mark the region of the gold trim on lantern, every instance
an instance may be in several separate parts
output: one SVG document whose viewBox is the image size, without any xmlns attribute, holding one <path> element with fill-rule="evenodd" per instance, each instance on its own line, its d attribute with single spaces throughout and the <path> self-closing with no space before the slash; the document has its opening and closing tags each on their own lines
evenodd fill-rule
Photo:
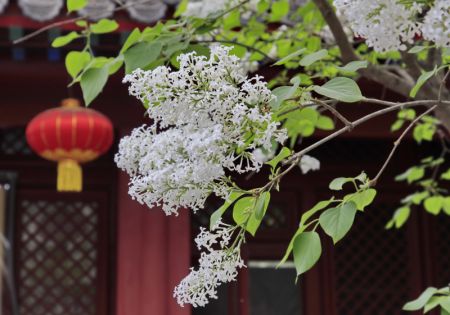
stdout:
<svg viewBox="0 0 450 315">
<path fill-rule="evenodd" d="M 95 159 L 99 156 L 98 152 L 91 150 L 84 150 L 78 149 L 66 150 L 58 148 L 53 150 L 48 150 L 41 152 L 40 151 L 40 155 L 48 160 L 57 161 L 64 159 L 69 159 L 77 161 L 81 163 L 87 162 Z"/>
<path fill-rule="evenodd" d="M 64 192 L 78 192 L 82 191 L 82 170 L 80 166 L 76 161 L 67 159 L 68 160 L 63 160 L 58 162 L 57 176 L 57 191 Z"/>
</svg>

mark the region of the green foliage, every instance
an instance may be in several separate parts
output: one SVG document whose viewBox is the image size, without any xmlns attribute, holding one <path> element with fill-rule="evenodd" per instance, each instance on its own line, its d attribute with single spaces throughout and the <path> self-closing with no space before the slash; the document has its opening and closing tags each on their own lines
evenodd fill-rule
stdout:
<svg viewBox="0 0 450 315">
<path fill-rule="evenodd" d="M 274 158 L 267 162 L 265 163 L 271 166 L 272 170 L 275 170 L 280 162 L 284 160 L 291 155 L 291 151 L 289 148 L 285 147 L 283 147 L 280 151 Z"/>
<path fill-rule="evenodd" d="M 327 235 L 328 235 L 332 238 L 334 243 L 336 243 L 344 237 L 350 229 L 353 224 L 357 209 L 356 204 L 352 201 L 344 203 L 337 207 L 329 209 L 325 211 L 320 215 L 319 220 L 321 226 Z"/>
<path fill-rule="evenodd" d="M 134 70 L 138 68 L 145 68 L 157 59 L 160 55 L 162 47 L 161 43 L 157 42 L 141 42 L 127 49 L 124 53 L 124 57 L 126 69 L 125 72 L 130 73 Z"/>
<path fill-rule="evenodd" d="M 101 68 L 92 68 L 83 73 L 80 84 L 83 92 L 84 101 L 87 107 L 92 101 L 100 94 L 107 81 L 108 77 L 109 71 L 108 67 Z"/>
<path fill-rule="evenodd" d="M 364 99 L 358 86 L 355 81 L 349 78 L 343 77 L 338 77 L 332 79 L 321 86 L 313 86 L 313 90 L 317 93 L 324 96 L 344 102 L 350 103 L 354 102 L 358 102 Z"/>
<path fill-rule="evenodd" d="M 83 9 L 88 3 L 88 0 L 67 0 L 67 9 L 68 13 L 79 10 Z"/>
<path fill-rule="evenodd" d="M 222 217 L 226 210 L 238 199 L 245 194 L 243 193 L 245 192 L 239 192 L 233 191 L 221 207 L 212 214 L 210 218 L 210 228 L 211 230 Z"/>
<path fill-rule="evenodd" d="M 321 255 L 322 251 L 321 243 L 320 238 L 317 232 L 311 231 L 313 232 L 305 232 L 300 234 L 295 237 L 293 244 L 293 250 L 294 262 L 297 273 L 297 277 L 298 276 L 304 273 L 312 268 L 319 259 Z"/>
<path fill-rule="evenodd" d="M 421 309 L 426 313 L 433 309 L 437 307 L 441 307 L 441 314 L 445 315 L 446 314 L 450 313 L 450 296 L 449 287 L 445 287 L 440 289 L 433 287 L 429 287 L 416 299 L 407 303 L 403 306 L 403 310 L 408 311 L 417 311 Z"/>
<path fill-rule="evenodd" d="M 362 61 L 354 61 L 350 62 L 344 66 L 342 67 L 337 67 L 338 70 L 345 73 L 351 72 L 355 72 L 361 69 L 366 68 L 367 68 L 368 64 L 369 63 L 365 60 L 360 60 Z"/>
<path fill-rule="evenodd" d="M 330 184 L 330 189 L 335 190 L 342 190 L 345 183 L 352 182 L 356 191 L 346 195 L 341 199 L 336 199 L 333 197 L 328 200 L 320 201 L 312 208 L 304 213 L 301 218 L 298 229 L 292 238 L 284 255 L 279 265 L 285 263 L 289 258 L 292 253 L 293 255 L 295 264 L 299 275 L 311 268 L 318 260 L 321 252 L 320 239 L 316 231 L 319 225 L 324 231 L 328 235 L 332 238 L 334 243 L 340 241 L 349 231 L 354 222 L 357 210 L 362 210 L 374 201 L 376 190 L 368 187 L 370 180 L 364 172 L 354 178 L 341 177 L 333 180 Z"/>
<path fill-rule="evenodd" d="M 236 224 L 243 227 L 249 233 L 254 236 L 259 227 L 266 212 L 270 201 L 270 192 L 263 192 L 260 196 L 244 197 L 238 200 L 235 204 L 233 210 L 233 218 Z"/>
<path fill-rule="evenodd" d="M 68 72 L 70 76 L 74 79 L 78 76 L 78 75 L 89 63 L 91 59 L 91 55 L 87 52 L 83 51 L 70 51 L 66 56 L 65 61 L 65 65 Z"/>
<path fill-rule="evenodd" d="M 305 56 L 300 60 L 299 64 L 304 67 L 307 67 L 318 61 L 327 57 L 328 57 L 328 52 L 326 49 L 322 49 L 322 50 L 317 51 L 309 54 Z"/>
<path fill-rule="evenodd" d="M 109 33 L 115 31 L 119 27 L 118 23 L 114 20 L 106 19 L 102 19 L 97 22 L 90 25 L 90 31 L 95 34 L 102 34 Z"/>
<path fill-rule="evenodd" d="M 277 110 L 281 105 L 283 102 L 291 98 L 295 95 L 300 84 L 300 77 L 296 77 L 291 80 L 292 86 L 282 86 L 275 88 L 272 92 L 275 96 L 276 98 L 269 103 L 269 105 L 273 110 Z"/>
<path fill-rule="evenodd" d="M 74 40 L 81 37 L 82 36 L 78 33 L 74 31 L 62 36 L 60 36 L 56 38 L 52 41 L 52 47 L 57 48 L 62 47 L 68 44 Z"/>
</svg>

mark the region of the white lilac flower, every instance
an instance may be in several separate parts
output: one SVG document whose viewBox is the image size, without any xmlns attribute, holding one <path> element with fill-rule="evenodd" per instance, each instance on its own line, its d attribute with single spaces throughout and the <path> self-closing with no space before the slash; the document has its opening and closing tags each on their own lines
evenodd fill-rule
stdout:
<svg viewBox="0 0 450 315">
<path fill-rule="evenodd" d="M 311 171 L 315 171 L 320 169 L 320 161 L 317 159 L 313 157 L 308 155 L 304 155 L 301 159 L 299 165 L 303 174 L 305 174 Z"/>
<path fill-rule="evenodd" d="M 450 4 L 448 0 L 436 0 L 433 7 L 428 11 L 424 19 L 422 30 L 424 38 L 428 40 L 433 41 L 437 46 L 442 47 L 450 47 Z"/>
<path fill-rule="evenodd" d="M 233 226 L 227 225 L 219 221 L 213 229 L 211 233 L 203 228 L 195 239 L 198 249 L 204 249 L 200 256 L 198 270 L 192 268 L 189 274 L 174 288 L 174 296 L 180 305 L 190 304 L 195 307 L 204 306 L 209 303 L 209 299 L 217 299 L 217 289 L 219 285 L 230 282 L 235 281 L 238 273 L 238 269 L 245 267 L 244 263 L 240 255 L 239 245 L 235 248 L 228 248 L 233 230 Z"/>
<path fill-rule="evenodd" d="M 115 158 L 117 165 L 131 176 L 129 193 L 134 199 L 151 207 L 161 206 L 166 214 L 176 214 L 179 208 L 189 208 L 195 211 L 202 208 L 207 197 L 212 193 L 224 198 L 229 194 L 230 188 L 225 176 L 227 170 L 242 173 L 259 170 L 262 164 L 253 153 L 259 148 L 271 149 L 273 141 L 281 143 L 286 139 L 286 130 L 279 130 L 279 123 L 273 121 L 267 105 L 274 97 L 261 77 L 247 78 L 243 72 L 239 58 L 229 54 L 231 48 L 213 46 L 209 58 L 190 53 L 179 56 L 180 69 L 175 71 L 163 66 L 150 71 L 137 70 L 125 77 L 124 82 L 130 83 L 129 92 L 148 105 L 148 115 L 155 122 L 150 126 L 145 126 L 135 129 L 130 136 L 124 137 L 120 142 L 119 151 Z"/>
<path fill-rule="evenodd" d="M 420 29 L 421 25 L 417 18 L 422 9 L 421 5 L 414 3 L 408 7 L 396 0 L 334 0 L 334 4 L 340 14 L 344 16 L 357 36 L 364 38 L 369 47 L 373 47 L 376 51 L 383 52 L 395 50 L 406 50 L 406 43 L 412 43 L 415 36 L 420 33 Z"/>
</svg>

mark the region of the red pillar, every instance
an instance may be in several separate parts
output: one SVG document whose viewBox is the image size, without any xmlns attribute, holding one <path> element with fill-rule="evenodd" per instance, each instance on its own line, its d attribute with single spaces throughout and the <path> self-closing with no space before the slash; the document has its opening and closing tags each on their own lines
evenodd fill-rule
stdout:
<svg viewBox="0 0 450 315">
<path fill-rule="evenodd" d="M 118 242 L 116 303 L 117 315 L 190 315 L 190 308 L 186 307 L 182 308 L 177 305 L 172 295 L 173 287 L 189 272 L 190 260 L 190 223 L 188 211 L 181 211 L 178 217 L 168 217 L 159 209 L 149 209 L 132 200 L 127 193 L 128 189 L 128 176 L 121 171 L 118 178 Z"/>
</svg>

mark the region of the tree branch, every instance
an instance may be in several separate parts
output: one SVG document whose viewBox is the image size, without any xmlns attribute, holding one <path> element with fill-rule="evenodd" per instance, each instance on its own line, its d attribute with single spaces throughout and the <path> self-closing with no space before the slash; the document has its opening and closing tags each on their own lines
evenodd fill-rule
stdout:
<svg viewBox="0 0 450 315">
<path fill-rule="evenodd" d="M 347 126 L 352 128 L 353 126 L 351 122 L 346 118 L 338 111 L 332 106 L 318 99 L 313 99 L 312 101 L 321 106 L 326 108 L 328 110 L 346 126 Z"/>
<path fill-rule="evenodd" d="M 344 63 L 346 63 L 357 60 L 359 59 L 354 50 L 344 30 L 342 25 L 333 8 L 330 3 L 326 0 L 312 0 L 318 8 L 329 27 L 332 33 L 341 52 L 342 59 Z"/>
<path fill-rule="evenodd" d="M 435 100 L 428 100 L 422 101 L 417 101 L 401 103 L 396 103 L 381 101 L 384 105 L 388 104 L 389 106 L 380 110 L 374 112 L 356 120 L 351 123 L 351 126 L 346 126 L 323 138 L 291 156 L 287 161 L 283 163 L 284 165 L 293 163 L 305 154 L 327 142 L 350 130 L 354 127 L 356 127 L 374 118 L 387 113 L 406 107 L 421 106 L 429 106 L 430 104 L 437 105 L 441 105 Z M 371 98 L 365 101 L 373 101 Z M 433 110 L 437 107 L 433 106 Z M 448 103 L 450 106 L 450 102 L 445 102 Z"/>
<path fill-rule="evenodd" d="M 374 187 L 392 159 L 398 147 L 404 138 L 412 128 L 415 125 L 425 116 L 437 108 L 438 104 L 435 104 L 435 105 L 431 107 L 423 113 L 414 119 L 402 133 L 399 137 L 394 143 L 393 147 L 384 163 L 383 164 L 379 171 L 373 179 L 369 182 L 369 186 Z"/>
</svg>

